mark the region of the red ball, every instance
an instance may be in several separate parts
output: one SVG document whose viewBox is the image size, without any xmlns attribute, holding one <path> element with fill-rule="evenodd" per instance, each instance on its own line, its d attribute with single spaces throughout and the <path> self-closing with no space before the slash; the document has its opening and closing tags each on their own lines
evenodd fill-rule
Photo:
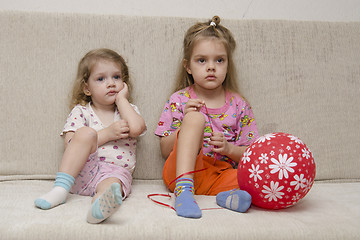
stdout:
<svg viewBox="0 0 360 240">
<path fill-rule="evenodd" d="M 314 160 L 311 152 L 303 142 L 298 138 L 290 134 L 284 133 L 271 133 L 261 137 L 248 147 L 241 159 L 239 163 L 237 175 L 240 189 L 247 191 L 252 197 L 252 204 L 262 208 L 271 209 L 280 209 L 292 206 L 305 196 L 310 190 L 314 182 L 316 170 Z"/>
</svg>

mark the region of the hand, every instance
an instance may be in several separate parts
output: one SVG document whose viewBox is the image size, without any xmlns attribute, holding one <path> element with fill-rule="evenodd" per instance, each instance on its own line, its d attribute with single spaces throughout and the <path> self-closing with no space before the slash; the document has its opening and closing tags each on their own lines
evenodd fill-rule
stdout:
<svg viewBox="0 0 360 240">
<path fill-rule="evenodd" d="M 108 132 L 110 135 L 110 139 L 114 140 L 128 138 L 129 136 L 129 126 L 126 120 L 120 120 L 111 124 L 108 128 L 109 131 Z"/>
<path fill-rule="evenodd" d="M 186 103 L 184 111 L 184 114 L 185 116 L 188 112 L 195 111 L 199 112 L 201 108 L 205 105 L 205 102 L 203 100 L 199 99 L 188 99 L 190 100 Z"/>
<path fill-rule="evenodd" d="M 228 154 L 230 151 L 231 144 L 227 141 L 223 133 L 219 132 L 213 132 L 211 138 L 210 136 L 210 140 L 209 144 L 215 146 L 212 149 L 213 152 L 218 153 L 222 155 L 228 155 Z"/>
<path fill-rule="evenodd" d="M 129 97 L 129 92 L 127 84 L 124 81 L 123 83 L 123 88 L 117 93 L 116 98 L 116 102 L 120 101 L 120 100 L 125 98 L 126 99 L 130 98 Z"/>
</svg>

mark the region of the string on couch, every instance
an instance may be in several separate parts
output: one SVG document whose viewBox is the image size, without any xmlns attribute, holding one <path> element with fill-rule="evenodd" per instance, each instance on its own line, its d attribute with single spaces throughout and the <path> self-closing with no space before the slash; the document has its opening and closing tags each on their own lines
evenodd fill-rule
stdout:
<svg viewBox="0 0 360 240">
<path fill-rule="evenodd" d="M 170 205 L 153 199 L 152 197 L 158 196 L 162 197 L 166 197 L 170 199 L 171 199 L 171 195 L 168 193 L 166 194 L 148 194 L 147 197 L 152 201 L 160 205 L 171 208 L 172 210 L 176 211 L 175 208 Z M 187 172 L 180 175 L 173 180 L 168 184 L 167 188 L 170 189 L 170 185 L 176 181 L 178 179 L 186 175 L 195 173 L 203 171 L 207 169 L 208 168 L 205 168 L 197 170 Z M 211 132 L 213 132 L 213 128 L 210 116 L 207 108 L 205 103 L 204 105 L 206 112 L 206 114 L 208 118 L 211 130 Z M 223 209 L 221 208 L 207 208 L 203 209 L 200 210 L 208 210 Z M 217 158 L 217 154 L 215 152 L 214 155 L 214 159 L 213 166 L 215 163 Z"/>
</svg>

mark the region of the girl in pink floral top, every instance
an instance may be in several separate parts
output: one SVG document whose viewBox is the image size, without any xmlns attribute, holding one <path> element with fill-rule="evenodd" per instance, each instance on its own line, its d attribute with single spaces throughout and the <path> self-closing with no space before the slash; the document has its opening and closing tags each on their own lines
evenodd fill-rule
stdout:
<svg viewBox="0 0 360 240">
<path fill-rule="evenodd" d="M 259 136 L 251 107 L 238 91 L 235 67 L 232 58 L 236 43 L 228 29 L 220 25 L 220 18 L 216 16 L 210 21 L 193 25 L 187 32 L 184 39 L 184 53 L 182 67 L 178 75 L 175 92 L 166 103 L 158 124 L 155 134 L 160 137 L 160 146 L 163 156 L 167 158 L 163 172 L 164 183 L 176 194 L 175 209 L 179 216 L 193 218 L 200 218 L 202 214 L 200 209 L 194 199 L 193 194 L 206 195 L 217 195 L 217 203 L 223 207 L 240 212 L 245 212 L 251 204 L 251 196 L 246 192 L 238 189 L 236 166 L 247 147 Z M 175 184 L 169 184 L 176 178 Z"/>
<path fill-rule="evenodd" d="M 225 93 L 225 104 L 219 108 L 207 108 L 209 115 L 208 117 L 205 107 L 201 108 L 200 111 L 205 117 L 206 122 L 205 122 L 203 146 L 203 154 L 210 157 L 215 157 L 213 146 L 209 144 L 212 133 L 211 127 L 214 132 L 222 132 L 227 142 L 231 143 L 237 146 L 247 146 L 251 144 L 256 136 L 257 130 L 252 111 L 249 104 L 242 98 L 238 94 L 227 91 Z M 166 103 L 158 124 L 155 134 L 162 137 L 170 135 L 179 128 L 184 117 L 184 110 L 187 102 L 191 99 L 198 99 L 193 87 L 188 87 L 174 93 Z M 217 160 L 227 161 L 236 169 L 237 162 L 225 155 L 217 154 L 216 156 Z M 209 116 L 212 124 L 210 125 Z"/>
</svg>

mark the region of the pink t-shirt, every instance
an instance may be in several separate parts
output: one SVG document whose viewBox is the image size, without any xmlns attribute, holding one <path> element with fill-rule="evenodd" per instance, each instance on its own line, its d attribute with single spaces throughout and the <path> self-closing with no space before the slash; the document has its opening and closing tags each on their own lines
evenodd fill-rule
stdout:
<svg viewBox="0 0 360 240">
<path fill-rule="evenodd" d="M 207 121 L 205 125 L 203 150 L 203 154 L 214 158 L 214 152 L 211 151 L 212 146 L 208 144 L 211 134 L 211 127 L 209 121 L 210 116 L 212 126 L 215 132 L 223 132 L 228 142 L 229 142 L 237 146 L 248 146 L 258 138 L 258 132 L 251 107 L 245 100 L 238 95 L 227 91 L 225 95 L 226 97 L 226 103 L 220 108 L 213 109 L 208 107 L 209 117 L 204 106 L 200 112 L 204 114 Z M 174 93 L 166 103 L 154 134 L 161 137 L 170 135 L 181 125 L 184 115 L 184 109 L 186 104 L 190 98 L 196 99 L 197 97 L 192 87 L 188 87 Z M 236 162 L 225 156 L 217 154 L 217 159 L 229 162 L 234 167 L 236 167 Z"/>
</svg>

